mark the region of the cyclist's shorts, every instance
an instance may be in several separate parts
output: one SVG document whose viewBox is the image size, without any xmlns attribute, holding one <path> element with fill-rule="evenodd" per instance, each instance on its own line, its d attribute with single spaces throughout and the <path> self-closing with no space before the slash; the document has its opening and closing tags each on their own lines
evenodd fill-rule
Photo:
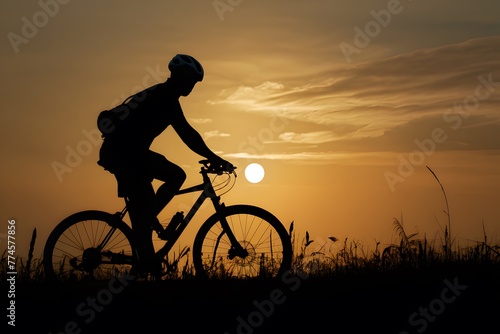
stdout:
<svg viewBox="0 0 500 334">
<path fill-rule="evenodd" d="M 100 158 L 97 163 L 106 170 L 113 174 L 117 180 L 118 188 L 118 196 L 123 197 L 128 196 L 127 194 L 135 189 L 135 187 L 142 186 L 146 183 L 151 183 L 155 176 L 155 172 L 163 167 L 171 163 L 162 155 L 149 150 L 138 152 L 133 150 L 127 151 L 118 149 L 110 145 L 103 144 L 100 151 Z"/>
</svg>

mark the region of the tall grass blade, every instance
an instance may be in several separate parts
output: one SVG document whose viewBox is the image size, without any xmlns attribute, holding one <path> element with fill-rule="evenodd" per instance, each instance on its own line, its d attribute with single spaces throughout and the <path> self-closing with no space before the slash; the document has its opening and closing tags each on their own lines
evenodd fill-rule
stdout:
<svg viewBox="0 0 500 334">
<path fill-rule="evenodd" d="M 437 181 L 440 186 L 444 196 L 446 207 L 446 212 L 448 219 L 448 228 L 447 232 L 448 236 L 445 240 L 446 244 L 448 247 L 446 248 L 448 257 L 450 255 L 451 247 L 451 220 L 449 206 L 447 196 L 444 188 L 442 184 L 437 176 L 432 169 L 428 166 L 426 166 L 426 167 L 432 174 Z"/>
<path fill-rule="evenodd" d="M 33 253 L 36 240 L 37 232 L 35 227 L 32 234 L 32 238 L 31 238 L 29 251 L 24 276 L 25 274 L 25 279 L 29 280 L 31 275 L 31 265 L 33 258 Z"/>
</svg>

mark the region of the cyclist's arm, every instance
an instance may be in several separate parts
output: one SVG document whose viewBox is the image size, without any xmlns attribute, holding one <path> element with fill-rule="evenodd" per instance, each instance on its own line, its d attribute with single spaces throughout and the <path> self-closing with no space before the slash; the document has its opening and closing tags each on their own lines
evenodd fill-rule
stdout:
<svg viewBox="0 0 500 334">
<path fill-rule="evenodd" d="M 183 142 L 194 152 L 212 161 L 218 161 L 223 160 L 210 150 L 197 130 L 196 130 L 189 124 L 182 111 L 178 111 L 172 122 L 172 126 Z"/>
</svg>

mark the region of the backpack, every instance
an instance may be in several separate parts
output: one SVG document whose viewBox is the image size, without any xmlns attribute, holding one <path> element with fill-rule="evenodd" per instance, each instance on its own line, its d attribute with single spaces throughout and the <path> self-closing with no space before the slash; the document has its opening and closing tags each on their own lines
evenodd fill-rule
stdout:
<svg viewBox="0 0 500 334">
<path fill-rule="evenodd" d="M 131 116 L 135 108 L 132 108 L 127 104 L 133 99 L 134 95 L 127 98 L 119 105 L 111 109 L 102 111 L 98 114 L 97 123 L 98 128 L 102 134 L 102 138 L 111 138 L 117 131 Z"/>
</svg>

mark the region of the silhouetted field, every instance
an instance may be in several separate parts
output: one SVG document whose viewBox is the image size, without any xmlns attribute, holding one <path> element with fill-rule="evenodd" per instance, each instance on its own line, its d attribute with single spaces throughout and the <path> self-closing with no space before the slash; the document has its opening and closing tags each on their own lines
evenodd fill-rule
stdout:
<svg viewBox="0 0 500 334">
<path fill-rule="evenodd" d="M 124 276 L 107 281 L 74 281 L 70 279 L 57 283 L 45 281 L 39 260 L 18 261 L 18 276 L 16 284 L 16 330 L 31 333 L 226 333 L 475 333 L 488 333 L 498 329 L 500 309 L 500 264 L 499 245 L 489 246 L 485 240 L 471 247 L 455 249 L 444 239 L 440 247 L 432 246 L 425 240 L 416 239 L 416 235 L 407 235 L 397 220 L 393 222 L 401 238 L 399 243 L 379 249 L 379 244 L 371 253 L 363 252 L 360 243 L 346 240 L 338 247 L 331 247 L 340 242 L 333 237 L 323 245 L 315 245 L 308 235 L 300 242 L 295 241 L 295 234 L 291 233 L 295 251 L 292 270 L 276 280 L 264 279 L 239 280 L 228 277 L 214 280 L 198 280 L 190 266 L 180 267 L 169 279 L 160 281 L 140 281 Z M 5 283 L 6 261 L 4 252 L 1 274 Z"/>
<path fill-rule="evenodd" d="M 457 267 L 451 266 L 424 272 L 399 272 L 346 276 L 339 278 L 296 276 L 291 275 L 282 280 L 234 280 L 200 281 L 195 279 L 175 280 L 156 282 L 131 282 L 120 291 L 111 291 L 108 282 L 67 282 L 63 284 L 36 282 L 20 285 L 17 300 L 17 326 L 33 333 L 79 333 L 147 333 L 153 332 L 192 333 L 391 333 L 454 333 L 467 328 L 474 329 L 473 333 L 486 333 L 498 327 L 500 291 L 499 284 L 500 278 L 498 266 L 465 266 Z"/>
</svg>

